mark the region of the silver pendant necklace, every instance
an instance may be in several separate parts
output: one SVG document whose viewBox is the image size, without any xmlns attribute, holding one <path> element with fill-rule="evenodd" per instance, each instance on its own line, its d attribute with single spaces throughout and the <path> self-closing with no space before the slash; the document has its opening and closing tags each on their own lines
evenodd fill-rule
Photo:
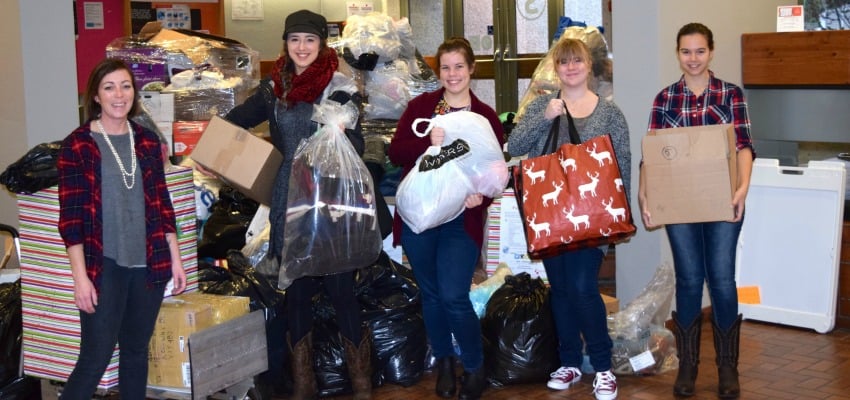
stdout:
<svg viewBox="0 0 850 400">
<path fill-rule="evenodd" d="M 137 158 L 135 153 L 134 138 L 134 133 L 131 125 L 129 121 L 127 121 L 128 132 L 130 140 L 131 167 L 129 172 L 127 172 L 117 151 L 111 142 L 109 135 L 104 128 L 99 118 L 96 123 L 108 146 L 113 154 L 121 172 L 123 181 L 125 186 L 128 190 L 133 188 L 135 184 L 135 178 L 137 166 Z M 128 176 L 130 179 L 128 182 Z"/>
</svg>

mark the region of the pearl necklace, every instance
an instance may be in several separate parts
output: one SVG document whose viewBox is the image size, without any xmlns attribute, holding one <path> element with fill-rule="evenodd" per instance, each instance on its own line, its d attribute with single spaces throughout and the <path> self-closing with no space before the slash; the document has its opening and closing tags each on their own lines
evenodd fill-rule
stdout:
<svg viewBox="0 0 850 400">
<path fill-rule="evenodd" d="M 133 188 L 135 184 L 135 178 L 137 166 L 137 158 L 135 153 L 134 138 L 134 133 L 131 124 L 127 120 L 127 124 L 130 140 L 131 166 L 131 172 L 127 172 L 119 155 L 109 138 L 109 135 L 104 128 L 100 120 L 97 120 L 96 123 L 108 146 L 113 154 L 121 172 L 125 187 L 129 190 Z M 130 181 L 128 182 L 128 177 L 130 177 Z"/>
</svg>

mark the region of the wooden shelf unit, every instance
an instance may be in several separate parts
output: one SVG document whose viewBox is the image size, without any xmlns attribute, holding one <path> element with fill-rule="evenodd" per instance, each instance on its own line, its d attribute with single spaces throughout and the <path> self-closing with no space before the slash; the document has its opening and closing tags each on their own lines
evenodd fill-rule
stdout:
<svg viewBox="0 0 850 400">
<path fill-rule="evenodd" d="M 741 39 L 742 57 L 742 79 L 744 86 L 801 87 L 827 87 L 831 86 L 850 87 L 850 30 L 837 30 L 833 31 L 816 31 L 743 34 Z"/>
</svg>

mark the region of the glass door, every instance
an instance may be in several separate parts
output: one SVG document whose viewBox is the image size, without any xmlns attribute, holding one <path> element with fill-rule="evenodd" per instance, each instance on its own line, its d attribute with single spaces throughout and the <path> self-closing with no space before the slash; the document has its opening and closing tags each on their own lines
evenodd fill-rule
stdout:
<svg viewBox="0 0 850 400">
<path fill-rule="evenodd" d="M 408 7 L 401 7 L 410 20 L 417 48 L 434 68 L 437 64 L 433 57 L 437 47 L 446 37 L 463 36 L 469 40 L 476 57 L 476 68 L 472 85 L 472 89 L 478 97 L 495 108 L 497 112 L 516 111 L 519 100 L 524 94 L 536 66 L 548 50 L 557 26 L 557 19 L 564 9 L 564 0 L 475 0 L 415 1 L 402 1 Z"/>
<path fill-rule="evenodd" d="M 476 79 L 473 83 L 473 91 L 487 103 L 493 105 L 498 113 L 516 110 L 520 99 L 528 88 L 532 74 L 542 58 L 548 50 L 552 41 L 552 36 L 557 26 L 557 18 L 563 8 L 563 1 L 539 0 L 468 0 L 463 2 L 463 34 L 469 40 L 476 54 Z"/>
</svg>

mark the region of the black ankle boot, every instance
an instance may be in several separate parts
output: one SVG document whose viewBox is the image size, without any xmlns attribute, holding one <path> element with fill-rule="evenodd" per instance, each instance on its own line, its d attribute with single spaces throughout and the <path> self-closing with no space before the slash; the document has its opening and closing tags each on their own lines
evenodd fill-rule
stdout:
<svg viewBox="0 0 850 400">
<path fill-rule="evenodd" d="M 465 371 L 462 377 L 462 386 L 458 398 L 460 400 L 478 400 L 486 387 L 489 385 L 485 374 L 484 367 L 483 367 L 473 372 L 469 372 Z"/>
<path fill-rule="evenodd" d="M 437 360 L 437 379 L 435 391 L 438 396 L 444 398 L 450 398 L 454 397 L 457 390 L 455 368 L 455 361 L 453 357 L 445 357 Z"/>
<path fill-rule="evenodd" d="M 678 314 L 674 311 L 672 315 L 675 329 L 673 331 L 675 337 L 679 363 L 677 375 L 673 390 L 675 395 L 679 396 L 688 397 L 693 396 L 695 391 L 695 382 L 697 378 L 700 350 L 700 342 L 702 315 L 700 314 L 685 327 L 678 318 Z"/>
</svg>

